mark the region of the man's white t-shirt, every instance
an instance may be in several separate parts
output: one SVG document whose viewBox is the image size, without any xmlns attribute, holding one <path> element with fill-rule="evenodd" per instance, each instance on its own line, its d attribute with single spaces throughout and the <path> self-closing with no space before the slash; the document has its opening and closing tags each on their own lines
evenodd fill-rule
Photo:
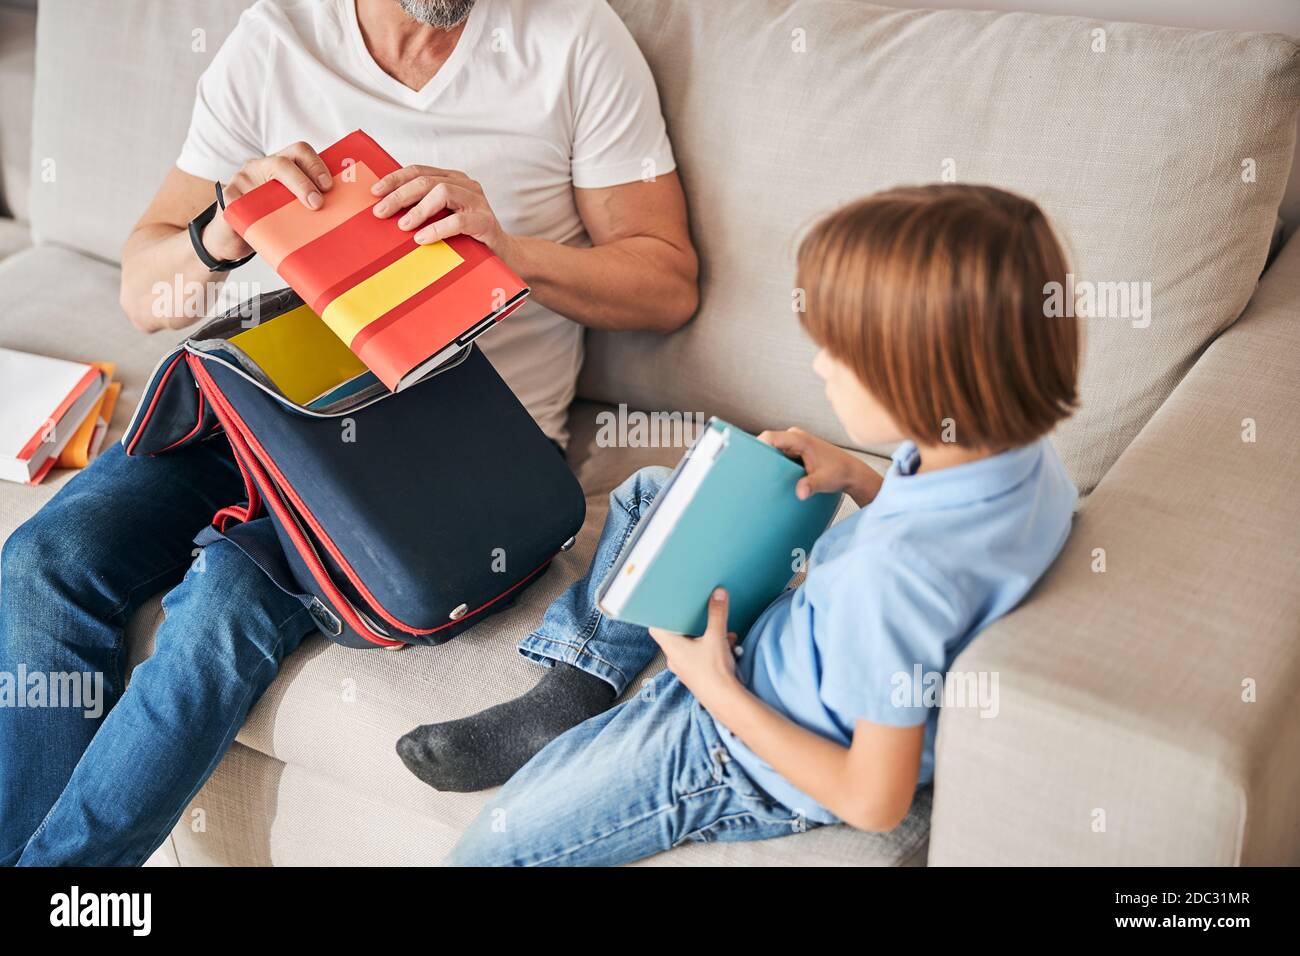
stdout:
<svg viewBox="0 0 1300 956">
<path fill-rule="evenodd" d="M 479 182 L 505 231 L 576 246 L 591 245 L 575 205 L 574 188 L 607 188 L 676 168 L 651 72 L 625 26 L 603 0 L 477 0 L 452 55 L 422 90 L 412 90 L 382 71 L 367 50 L 357 20 L 354 0 L 261 0 L 245 12 L 200 79 L 190 128 L 176 166 L 203 179 L 227 181 L 247 160 L 274 153 L 299 140 L 321 150 L 356 128 L 364 129 L 402 165 L 419 164 L 462 170 Z M 565 441 L 565 418 L 582 358 L 582 328 L 531 299 L 478 342 L 548 436 Z"/>
</svg>

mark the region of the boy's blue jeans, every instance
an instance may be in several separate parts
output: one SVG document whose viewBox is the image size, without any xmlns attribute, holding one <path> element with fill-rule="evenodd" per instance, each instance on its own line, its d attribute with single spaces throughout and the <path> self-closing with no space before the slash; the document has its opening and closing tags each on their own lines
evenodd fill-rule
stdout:
<svg viewBox="0 0 1300 956">
<path fill-rule="evenodd" d="M 799 832 L 814 825 L 764 794 L 731 759 L 712 720 L 686 688 L 669 672 L 661 673 L 622 704 L 575 727 L 546 746 L 489 801 L 446 862 L 453 865 L 612 865 L 642 858 L 691 840 L 703 842 L 766 839 Z M 637 472 L 611 494 L 609 514 L 588 573 L 550 606 L 540 629 L 520 643 L 521 652 L 544 663 L 560 659 L 605 678 L 620 695 L 658 650 L 645 628 L 608 620 L 596 608 L 594 595 L 641 516 L 670 472 L 656 467 Z"/>
</svg>

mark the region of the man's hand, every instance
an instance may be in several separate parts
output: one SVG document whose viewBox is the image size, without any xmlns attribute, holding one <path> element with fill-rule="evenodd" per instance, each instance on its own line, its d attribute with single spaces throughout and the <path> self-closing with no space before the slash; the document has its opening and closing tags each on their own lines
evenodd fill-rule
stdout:
<svg viewBox="0 0 1300 956">
<path fill-rule="evenodd" d="M 685 636 L 656 628 L 649 628 L 649 634 L 664 651 L 668 667 L 707 709 L 722 696 L 743 689 L 735 674 L 734 648 L 737 634 L 727 632 L 727 622 L 729 599 L 725 589 L 716 588 L 710 598 L 706 630 L 699 638 Z"/>
<path fill-rule="evenodd" d="M 381 178 L 372 188 L 373 194 L 383 197 L 372 210 L 377 217 L 387 218 L 405 210 L 398 222 L 399 227 L 408 231 L 415 230 L 414 241 L 426 245 L 460 234 L 477 239 L 503 258 L 508 238 L 490 205 L 480 184 L 461 171 L 412 164 Z M 444 209 L 450 212 L 434 222 L 433 217 Z"/>
<path fill-rule="evenodd" d="M 322 193 L 332 187 L 332 178 L 324 162 L 308 144 L 299 141 L 273 155 L 248 161 L 223 188 L 223 198 L 226 205 L 255 188 L 273 180 L 281 183 L 308 209 L 317 210 L 323 205 Z M 203 242 L 210 254 L 225 259 L 238 259 L 253 251 L 225 220 L 222 210 L 204 230 Z"/>
<path fill-rule="evenodd" d="M 574 190 L 577 208 L 592 246 L 570 246 L 531 236 L 511 234 L 504 229 L 481 185 L 463 171 L 411 164 L 384 177 L 371 188 L 379 200 L 372 211 L 380 218 L 392 217 L 422 245 L 460 234 L 479 240 L 528 283 L 536 302 L 588 327 L 613 330 L 646 329 L 668 332 L 680 327 L 694 312 L 698 303 L 698 265 L 687 227 L 684 197 L 675 171 L 650 181 L 636 181 L 610 187 Z"/>
<path fill-rule="evenodd" d="M 805 500 L 815 493 L 828 492 L 846 492 L 861 506 L 868 504 L 879 490 L 882 479 L 870 466 L 834 444 L 793 427 L 782 431 L 763 431 L 758 438 L 791 458 L 801 460 L 806 472 L 796 485 L 796 496 Z"/>
<path fill-rule="evenodd" d="M 223 187 L 223 198 L 226 205 L 255 188 L 272 180 L 280 182 L 307 208 L 317 210 L 323 205 L 322 192 L 332 187 L 332 179 L 324 162 L 307 143 L 298 142 L 271 156 L 250 160 Z M 250 254 L 252 250 L 225 220 L 222 210 L 218 209 L 217 214 L 204 230 L 202 240 L 209 253 L 220 259 L 234 260 Z"/>
</svg>

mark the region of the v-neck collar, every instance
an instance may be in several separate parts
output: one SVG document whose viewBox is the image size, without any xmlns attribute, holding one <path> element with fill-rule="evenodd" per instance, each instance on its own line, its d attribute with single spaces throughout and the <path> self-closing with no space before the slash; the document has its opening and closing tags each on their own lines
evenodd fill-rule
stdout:
<svg viewBox="0 0 1300 956">
<path fill-rule="evenodd" d="M 375 60 L 366 45 L 359 23 L 355 0 L 341 0 L 345 8 L 346 26 L 364 67 L 374 80 L 396 101 L 417 108 L 427 108 L 450 83 L 478 41 L 486 15 L 486 8 L 492 0 L 478 0 L 471 9 L 463 30 L 447 60 L 421 89 L 415 91 L 384 71 Z"/>
</svg>

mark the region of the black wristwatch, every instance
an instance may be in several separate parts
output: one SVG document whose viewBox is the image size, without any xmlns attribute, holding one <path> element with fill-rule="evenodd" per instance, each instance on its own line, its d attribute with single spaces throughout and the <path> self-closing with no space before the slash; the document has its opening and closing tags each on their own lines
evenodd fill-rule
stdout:
<svg viewBox="0 0 1300 956">
<path fill-rule="evenodd" d="M 215 183 L 216 201 L 190 221 L 188 229 L 194 251 L 200 260 L 209 270 L 219 272 L 232 270 L 248 262 L 255 256 L 255 252 L 237 260 L 217 260 L 205 248 L 202 241 L 202 231 L 213 220 L 219 206 L 223 211 L 225 209 L 221 183 Z"/>
</svg>

